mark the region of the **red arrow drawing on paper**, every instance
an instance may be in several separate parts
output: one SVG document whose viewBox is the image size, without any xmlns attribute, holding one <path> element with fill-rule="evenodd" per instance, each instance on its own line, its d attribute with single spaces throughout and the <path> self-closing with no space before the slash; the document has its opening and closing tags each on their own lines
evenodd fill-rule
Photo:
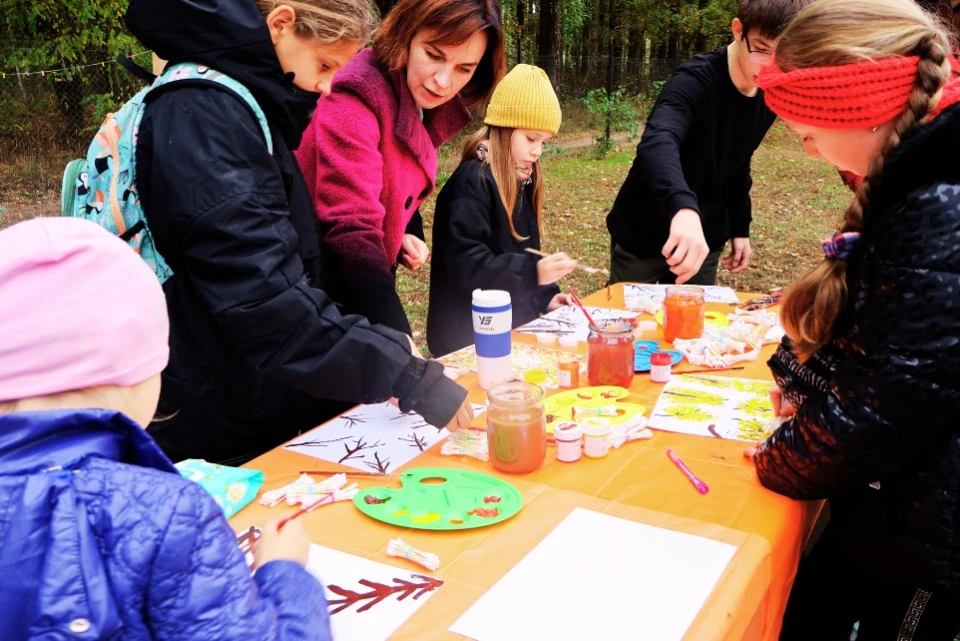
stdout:
<svg viewBox="0 0 960 641">
<path fill-rule="evenodd" d="M 397 600 L 401 601 L 411 596 L 415 600 L 443 585 L 444 581 L 428 576 L 415 574 L 411 577 L 422 581 L 415 582 L 397 578 L 392 579 L 398 585 L 387 585 L 363 579 L 359 580 L 359 584 L 372 589 L 368 592 L 362 593 L 342 588 L 335 585 L 328 585 L 328 589 L 343 598 L 329 601 L 329 607 L 338 606 L 329 612 L 332 616 L 355 604 L 365 601 L 370 601 L 356 610 L 357 614 L 364 612 L 393 595 L 397 595 Z"/>
</svg>

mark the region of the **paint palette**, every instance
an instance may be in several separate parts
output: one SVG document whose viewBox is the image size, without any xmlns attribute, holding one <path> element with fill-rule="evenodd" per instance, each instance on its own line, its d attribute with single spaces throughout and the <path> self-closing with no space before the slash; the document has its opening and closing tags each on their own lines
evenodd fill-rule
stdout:
<svg viewBox="0 0 960 641">
<path fill-rule="evenodd" d="M 653 341 L 635 341 L 635 372 L 649 372 L 651 368 L 650 358 L 653 353 L 665 353 L 671 355 L 671 364 L 675 365 L 683 359 L 683 355 L 680 351 L 659 349 L 659 342 Z"/>
<path fill-rule="evenodd" d="M 550 396 L 543 401 L 546 418 L 546 432 L 552 435 L 554 426 L 566 422 L 575 421 L 587 416 L 578 414 L 575 420 L 571 412 L 574 407 L 584 409 L 598 409 L 613 405 L 624 411 L 616 416 L 602 416 L 611 426 L 624 425 L 633 421 L 639 416 L 643 415 L 646 410 L 645 406 L 634 403 L 619 401 L 630 395 L 630 391 L 622 387 L 610 386 L 596 386 L 576 389 L 563 392 Z"/>
<path fill-rule="evenodd" d="M 523 504 L 523 495 L 511 484 L 490 475 L 471 471 L 448 468 L 412 468 L 400 474 L 401 488 L 373 487 L 365 489 L 355 495 L 354 504 L 361 512 L 379 521 L 406 528 L 443 531 L 472 529 L 488 526 L 507 520 L 519 512 Z"/>
</svg>

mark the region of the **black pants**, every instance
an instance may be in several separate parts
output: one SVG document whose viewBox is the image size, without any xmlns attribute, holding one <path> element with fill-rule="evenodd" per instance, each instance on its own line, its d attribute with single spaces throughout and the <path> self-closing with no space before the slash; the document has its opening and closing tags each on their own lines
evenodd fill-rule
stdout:
<svg viewBox="0 0 960 641">
<path fill-rule="evenodd" d="M 916 587 L 891 582 L 871 573 L 850 559 L 837 543 L 837 536 L 829 528 L 807 557 L 802 560 L 787 606 L 780 641 L 849 641 L 855 623 L 860 621 L 856 641 L 954 641 L 960 628 L 960 602 L 947 595 Z"/>
<path fill-rule="evenodd" d="M 638 258 L 614 242 L 611 253 L 611 263 L 609 284 L 615 284 L 621 282 L 675 284 L 677 276 L 671 270 L 664 257 L 645 259 Z M 708 254 L 698 272 L 687 281 L 687 285 L 715 285 L 720 261 L 722 250 L 716 250 Z"/>
</svg>

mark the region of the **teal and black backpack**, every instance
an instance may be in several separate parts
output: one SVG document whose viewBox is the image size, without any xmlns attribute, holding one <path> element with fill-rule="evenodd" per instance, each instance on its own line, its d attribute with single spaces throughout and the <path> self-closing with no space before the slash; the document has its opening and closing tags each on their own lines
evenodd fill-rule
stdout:
<svg viewBox="0 0 960 641">
<path fill-rule="evenodd" d="M 249 90 L 237 81 L 222 73 L 196 63 L 180 63 L 170 66 L 147 87 L 141 90 L 118 111 L 107 115 L 87 153 L 86 159 L 77 159 L 68 164 L 64 173 L 61 194 L 62 215 L 85 218 L 95 222 L 126 241 L 152 268 L 162 284 L 173 275 L 171 268 L 157 251 L 137 192 L 135 164 L 138 131 L 150 94 L 156 95 L 162 87 L 212 84 L 219 88 L 233 93 L 248 106 L 260 124 L 269 152 L 273 152 L 272 139 L 266 117 Z"/>
</svg>

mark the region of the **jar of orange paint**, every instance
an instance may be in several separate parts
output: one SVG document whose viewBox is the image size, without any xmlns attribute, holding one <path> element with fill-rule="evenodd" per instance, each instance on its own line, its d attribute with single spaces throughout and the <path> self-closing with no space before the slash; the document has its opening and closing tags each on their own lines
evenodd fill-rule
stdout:
<svg viewBox="0 0 960 641">
<path fill-rule="evenodd" d="M 663 323 L 664 341 L 672 343 L 676 338 L 689 339 L 702 337 L 704 326 L 705 306 L 704 291 L 702 287 L 684 286 L 667 287 L 663 307 Z"/>
</svg>

